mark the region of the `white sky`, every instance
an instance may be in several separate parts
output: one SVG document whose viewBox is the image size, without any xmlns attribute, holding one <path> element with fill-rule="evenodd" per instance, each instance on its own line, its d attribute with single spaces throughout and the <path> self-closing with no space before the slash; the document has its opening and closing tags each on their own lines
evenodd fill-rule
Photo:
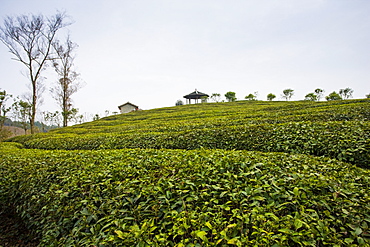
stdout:
<svg viewBox="0 0 370 247">
<path fill-rule="evenodd" d="M 155 0 L 78 0 L 0 0 L 0 19 L 8 15 L 34 14 L 54 15 L 57 10 L 66 11 L 75 23 L 68 27 L 72 40 L 79 45 L 75 62 L 76 68 L 86 85 L 74 97 L 75 107 L 79 108 L 81 113 L 85 112 L 102 114 L 105 110 L 118 111 L 117 106 L 129 101 L 144 109 L 174 106 L 178 98 L 184 101 L 183 96 L 197 89 L 207 94 L 218 93 L 222 95 L 232 90 L 240 100 L 250 93 L 258 91 L 258 99 L 265 100 L 268 93 L 274 93 L 280 99 L 283 89 L 294 88 L 295 94 L 291 100 L 301 100 L 316 88 L 325 89 L 325 95 L 346 87 L 354 89 L 354 98 L 364 98 L 370 91 L 370 0 L 364 0 Z M 20 73 L 26 69 L 18 62 L 11 60 L 12 56 L 0 42 L 0 88 L 14 95 L 20 95 L 28 91 L 29 80 Z M 44 94 L 45 101 L 40 110 L 54 111 L 59 109 L 46 90 Z M 50 86 L 55 80 L 51 69 L 45 84 Z"/>
</svg>

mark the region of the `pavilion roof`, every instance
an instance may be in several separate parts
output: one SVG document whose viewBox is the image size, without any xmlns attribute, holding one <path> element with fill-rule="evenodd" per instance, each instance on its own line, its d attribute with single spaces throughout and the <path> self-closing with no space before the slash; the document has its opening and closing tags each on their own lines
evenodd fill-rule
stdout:
<svg viewBox="0 0 370 247">
<path fill-rule="evenodd" d="M 198 91 L 196 88 L 195 91 L 189 94 L 184 96 L 184 98 L 189 99 L 200 99 L 200 98 L 205 96 L 208 97 L 210 96 L 206 94 Z"/>
</svg>

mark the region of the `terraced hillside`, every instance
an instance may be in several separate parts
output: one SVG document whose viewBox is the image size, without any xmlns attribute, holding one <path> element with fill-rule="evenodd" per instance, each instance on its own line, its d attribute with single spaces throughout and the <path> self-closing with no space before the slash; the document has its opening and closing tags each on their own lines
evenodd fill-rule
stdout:
<svg viewBox="0 0 370 247">
<path fill-rule="evenodd" d="M 139 148 L 170 149 L 216 149 L 298 153 L 319 156 L 325 156 L 364 166 L 369 165 L 370 100 L 360 100 L 325 102 L 261 102 L 257 101 L 179 106 L 175 107 L 158 109 L 108 117 L 100 120 L 72 127 L 54 130 L 47 134 L 20 137 L 13 140 L 24 144 L 26 148 L 76 150 Z"/>
<path fill-rule="evenodd" d="M 0 203 L 2 207 L 15 209 L 43 246 L 355 246 L 370 246 L 370 180 L 369 176 L 370 144 L 370 100 L 347 100 L 328 102 L 264 102 L 256 101 L 191 105 L 157 109 L 107 117 L 97 121 L 52 131 L 46 134 L 16 137 L 0 145 Z"/>
</svg>

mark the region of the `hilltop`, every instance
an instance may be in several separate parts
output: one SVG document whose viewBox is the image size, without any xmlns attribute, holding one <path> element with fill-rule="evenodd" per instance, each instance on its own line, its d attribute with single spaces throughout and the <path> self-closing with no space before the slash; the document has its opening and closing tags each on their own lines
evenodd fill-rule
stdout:
<svg viewBox="0 0 370 247">
<path fill-rule="evenodd" d="M 111 116 L 89 123 L 53 130 L 49 132 L 11 138 L 7 143 L 0 143 L 0 206 L 17 212 L 32 235 L 37 237 L 41 246 L 262 246 L 366 246 L 370 244 L 369 224 L 370 186 L 369 154 L 370 146 L 370 99 L 324 102 L 274 102 L 248 101 L 229 103 L 212 103 L 171 107 Z"/>
</svg>

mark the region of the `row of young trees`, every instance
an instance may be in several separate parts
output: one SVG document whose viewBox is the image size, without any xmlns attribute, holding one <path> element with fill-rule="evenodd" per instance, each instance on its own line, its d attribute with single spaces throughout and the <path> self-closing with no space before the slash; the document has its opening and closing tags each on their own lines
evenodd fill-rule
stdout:
<svg viewBox="0 0 370 247">
<path fill-rule="evenodd" d="M 30 93 L 24 96 L 22 100 L 18 100 L 17 107 L 19 107 L 19 111 L 25 111 L 25 116 L 28 116 L 30 125 L 31 133 L 35 133 L 35 122 L 37 113 L 42 95 L 45 90 L 45 79 L 42 75 L 48 66 L 52 67 L 58 76 L 58 80 L 55 84 L 51 86 L 50 92 L 59 105 L 63 119 L 63 126 L 67 126 L 70 119 L 77 111 L 72 104 L 72 95 L 81 87 L 79 75 L 74 69 L 75 51 L 78 45 L 71 41 L 69 35 L 62 41 L 58 39 L 57 34 L 64 28 L 71 25 L 65 12 L 57 12 L 54 16 L 46 17 L 41 14 L 37 15 L 29 14 L 31 15 L 10 16 L 6 17 L 3 24 L 0 28 L 0 40 L 8 49 L 12 55 L 12 59 L 19 62 L 25 66 L 30 84 Z M 2 119 L 5 119 L 8 107 L 2 110 Z M 7 98 L 6 91 L 2 91 L 2 97 Z"/>
<path fill-rule="evenodd" d="M 346 89 L 341 89 L 339 90 L 339 94 L 334 91 L 324 98 L 327 100 L 339 100 L 351 98 L 353 94 L 354 90 L 350 88 L 344 88 Z M 309 93 L 305 96 L 304 100 L 309 101 L 320 101 L 324 96 L 324 92 L 326 92 L 322 89 L 318 88 L 313 92 Z M 281 95 L 281 98 L 287 100 L 287 101 L 291 99 L 291 98 L 294 94 L 294 90 L 292 89 L 285 89 Z M 245 99 L 250 100 L 257 100 L 257 96 L 258 94 L 256 91 L 254 94 L 250 94 L 245 97 Z M 270 92 L 267 96 L 267 100 L 270 101 L 274 100 L 276 97 L 276 95 Z M 225 96 L 228 100 L 226 93 Z"/>
<path fill-rule="evenodd" d="M 31 116 L 31 105 L 27 102 L 20 99 L 19 98 L 13 99 L 13 104 L 9 105 L 7 103 L 13 96 L 9 94 L 4 90 L 2 92 L 0 89 L 0 140 L 8 136 L 10 132 L 4 130 L 5 123 L 9 118 L 8 114 L 12 113 L 12 117 L 18 124 L 18 126 L 23 128 L 26 134 L 28 128 L 28 124 Z"/>
<path fill-rule="evenodd" d="M 349 88 L 341 89 L 339 91 L 339 95 L 338 93 L 334 91 L 325 97 L 325 99 L 329 101 L 332 100 L 339 100 L 352 98 L 352 97 L 354 90 L 348 87 Z M 309 101 L 320 101 L 324 96 L 324 92 L 326 92 L 322 89 L 318 88 L 314 90 L 314 92 L 309 93 L 305 96 L 304 100 Z M 280 96 L 284 99 L 289 100 L 294 94 L 294 90 L 292 89 L 286 89 L 282 91 L 284 93 Z M 277 97 L 273 94 L 271 93 L 267 95 L 267 100 L 272 100 L 276 98 Z M 367 99 L 368 97 L 369 99 L 370 95 L 366 95 Z"/>
<path fill-rule="evenodd" d="M 332 100 L 340 100 L 352 98 L 354 90 L 350 88 L 346 88 L 344 89 L 340 89 L 338 93 L 334 91 L 324 98 L 329 101 Z M 324 96 L 325 90 L 318 88 L 311 92 L 306 95 L 304 100 L 309 101 L 320 101 Z M 294 89 L 284 89 L 281 95 L 281 99 L 290 100 L 294 94 Z M 237 100 L 236 93 L 229 90 L 224 96 L 228 102 L 233 102 Z M 221 102 L 221 94 L 217 93 L 213 93 L 209 98 L 214 102 Z M 258 92 L 254 92 L 247 95 L 244 99 L 249 100 L 257 100 Z M 271 101 L 277 98 L 276 94 L 270 93 L 267 96 L 267 101 Z M 209 100 L 208 96 L 201 99 L 203 103 Z M 180 99 L 175 105 L 182 105 L 183 103 Z M 370 99 L 370 93 L 365 97 Z"/>
<path fill-rule="evenodd" d="M 5 131 L 4 127 L 5 125 L 19 127 L 23 128 L 25 135 L 30 129 L 30 125 L 32 113 L 32 107 L 30 103 L 24 100 L 19 97 L 14 97 L 5 91 L 0 89 L 0 128 L 1 136 L 8 135 L 11 133 L 9 131 Z M 37 131 L 45 131 L 51 128 L 61 127 L 65 124 L 65 120 L 67 117 L 67 122 L 81 123 L 87 121 L 89 117 L 85 114 L 86 115 L 79 114 L 77 109 L 72 108 L 68 115 L 64 114 L 60 111 L 51 112 L 45 111 L 39 113 L 38 122 L 35 122 L 34 131 L 37 129 Z"/>
</svg>

